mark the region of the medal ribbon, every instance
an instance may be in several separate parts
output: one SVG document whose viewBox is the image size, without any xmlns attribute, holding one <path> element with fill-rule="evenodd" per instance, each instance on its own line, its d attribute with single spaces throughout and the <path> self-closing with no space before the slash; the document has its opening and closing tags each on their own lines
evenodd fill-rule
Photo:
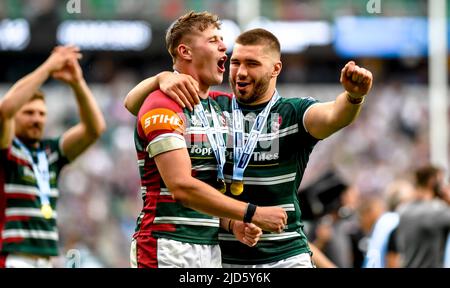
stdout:
<svg viewBox="0 0 450 288">
<path fill-rule="evenodd" d="M 257 143 L 260 135 L 264 127 L 272 107 L 276 104 L 280 97 L 276 90 L 268 105 L 258 114 L 248 138 L 244 145 L 244 117 L 235 97 L 234 95 L 232 101 L 233 123 L 233 131 L 234 139 L 233 143 L 234 161 L 233 180 L 242 181 L 244 172 L 248 165 Z"/>
<path fill-rule="evenodd" d="M 48 195 L 51 193 L 50 185 L 49 167 L 48 160 L 46 154 L 44 150 L 38 150 L 37 155 L 38 161 L 36 164 L 34 161 L 31 153 L 27 147 L 17 138 L 15 138 L 14 141 L 20 148 L 24 152 L 32 166 L 33 171 L 37 182 L 41 204 L 43 207 L 46 206 L 50 207 L 50 203 Z"/>
<path fill-rule="evenodd" d="M 226 145 L 219 127 L 221 127 L 214 108 L 209 101 L 210 111 L 213 123 L 214 129 L 211 129 L 210 125 L 208 120 L 203 106 L 201 103 L 194 106 L 194 111 L 196 115 L 199 119 L 201 123 L 203 128 L 205 128 L 207 136 L 216 159 L 218 163 L 217 168 L 218 174 L 217 178 L 223 180 L 224 180 L 223 168 L 226 160 L 225 155 Z"/>
</svg>

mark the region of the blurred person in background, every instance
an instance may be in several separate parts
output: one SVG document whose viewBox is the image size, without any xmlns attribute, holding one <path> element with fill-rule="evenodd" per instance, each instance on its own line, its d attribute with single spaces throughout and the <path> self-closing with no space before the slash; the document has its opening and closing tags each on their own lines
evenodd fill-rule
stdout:
<svg viewBox="0 0 450 288">
<path fill-rule="evenodd" d="M 338 268 L 335 263 L 334 263 L 318 248 L 313 244 L 309 241 L 308 244 L 312 254 L 312 261 L 316 269 L 317 268 Z"/>
<path fill-rule="evenodd" d="M 398 225 L 399 221 L 398 208 L 412 200 L 414 196 L 414 186 L 408 180 L 397 180 L 390 184 L 385 191 L 385 201 L 386 211 L 377 220 L 371 232 L 367 250 L 362 267 L 365 268 L 399 268 L 399 263 L 398 254 L 394 247 L 388 243 L 392 242 L 392 233 Z"/>
<path fill-rule="evenodd" d="M 226 167 L 228 184 L 226 194 L 237 199 L 254 203 L 258 205 L 279 205 L 285 207 L 288 212 L 288 228 L 280 235 L 263 234 L 258 244 L 253 247 L 246 247 L 235 241 L 226 233 L 220 235 L 221 245 L 224 267 L 242 268 L 249 267 L 264 268 L 299 267 L 312 267 L 310 252 L 301 221 L 301 214 L 298 203 L 297 190 L 302 178 L 310 154 L 316 143 L 351 123 L 359 114 L 362 104 L 372 85 L 372 73 L 350 61 L 341 71 L 341 82 L 345 91 L 338 96 L 335 101 L 320 103 L 311 98 L 291 99 L 281 98 L 276 90 L 277 78 L 282 69 L 280 43 L 272 33 L 263 29 L 254 29 L 243 33 L 237 38 L 230 62 L 230 84 L 236 97 L 217 99 L 222 109 L 233 115 L 234 139 L 240 135 L 244 141 L 244 132 L 251 134 L 252 147 L 246 144 L 244 154 L 234 151 L 234 155 L 245 155 L 249 161 L 244 161 L 241 157 Z M 148 94 L 157 85 L 157 76 L 145 80 L 128 95 L 132 106 L 139 106 Z M 254 151 L 258 154 L 272 154 L 262 145 L 255 150 L 260 134 L 269 142 L 271 148 L 275 148 L 277 153 L 263 160 L 252 156 Z M 257 115 L 259 125 L 241 125 L 238 120 L 251 115 Z M 185 99 L 190 98 L 189 86 L 178 89 Z M 269 134 L 261 134 L 261 131 L 274 134 L 277 139 L 267 138 Z M 268 120 L 268 114 L 277 115 L 274 119 Z M 237 132 L 239 125 L 244 130 Z M 235 173 L 240 170 L 240 177 Z M 281 130 L 285 135 L 281 136 Z"/>
<path fill-rule="evenodd" d="M 137 222 L 136 232 L 133 236 L 131 252 L 131 266 L 142 268 L 214 268 L 221 267 L 221 253 L 218 243 L 218 234 L 220 225 L 246 246 L 254 246 L 262 233 L 260 228 L 272 232 L 282 232 L 288 217 L 282 207 L 263 207 L 230 198 L 216 190 L 226 188 L 222 171 L 225 163 L 225 144 L 222 132 L 228 130 L 219 106 L 209 95 L 209 88 L 222 82 L 226 58 L 226 48 L 219 30 L 221 26 L 217 15 L 206 12 L 198 13 L 190 12 L 177 19 L 167 31 L 166 40 L 167 47 L 173 59 L 175 72 L 188 74 L 198 81 L 199 95 L 201 102 L 193 112 L 183 109 L 160 90 L 153 92 L 144 102 L 138 113 L 138 119 L 135 132 L 135 142 L 138 159 L 144 205 Z"/>
<path fill-rule="evenodd" d="M 344 184 L 330 187 L 325 191 L 321 191 L 322 198 L 328 198 L 326 201 L 325 214 L 314 221 L 309 233 L 311 241 L 334 263 L 341 268 L 349 268 L 353 267 L 353 258 L 354 258 L 351 234 L 358 225 L 357 212 L 360 194 L 356 186 Z M 321 185 L 320 181 L 315 185 Z"/>
<path fill-rule="evenodd" d="M 105 120 L 84 78 L 78 61 L 81 57 L 79 48 L 71 46 L 60 46 L 55 48 L 48 59 L 35 70 L 17 82 L 0 101 L 0 156 L 4 177 L 0 207 L 3 220 L 0 224 L 0 266 L 9 268 L 30 267 L 52 267 L 51 257 L 58 255 L 58 236 L 56 205 L 59 194 L 57 184 L 61 169 L 76 158 L 99 138 L 106 128 Z M 68 130 L 59 138 L 42 138 L 47 118 L 47 112 L 44 95 L 38 90 L 49 77 L 62 81 L 71 87 L 75 95 L 80 115 L 80 123 Z"/>
<path fill-rule="evenodd" d="M 377 220 L 385 210 L 384 203 L 380 196 L 376 195 L 363 195 L 359 202 L 356 213 L 357 218 L 353 226 L 350 230 L 350 237 L 352 245 L 352 267 L 357 268 L 361 268 L 363 264 L 365 256 L 367 253 L 369 237 L 374 226 Z"/>
<path fill-rule="evenodd" d="M 431 165 L 427 165 L 416 170 L 415 175 L 416 183 L 413 200 L 399 208 L 400 220 L 397 228 L 394 232 L 394 238 L 400 258 L 400 266 L 407 268 L 443 268 L 444 252 L 448 233 L 450 230 L 450 208 L 447 202 L 442 200 L 444 184 L 444 174 L 442 169 Z"/>
</svg>

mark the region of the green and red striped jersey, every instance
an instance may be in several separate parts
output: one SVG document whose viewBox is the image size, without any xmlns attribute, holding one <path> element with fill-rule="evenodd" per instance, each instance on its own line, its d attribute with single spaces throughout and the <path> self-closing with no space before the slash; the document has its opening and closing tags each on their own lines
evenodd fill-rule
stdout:
<svg viewBox="0 0 450 288">
<path fill-rule="evenodd" d="M 226 195 L 245 202 L 250 202 L 259 206 L 282 206 L 288 214 L 288 224 L 284 232 L 279 234 L 264 233 L 255 247 L 249 247 L 241 243 L 232 235 L 222 230 L 219 236 L 222 255 L 224 263 L 245 265 L 270 263 L 310 251 L 307 242 L 304 232 L 297 192 L 311 153 L 318 140 L 312 137 L 304 127 L 303 119 L 306 111 L 318 101 L 311 98 L 281 98 L 272 108 L 267 120 L 266 125 L 261 134 L 248 166 L 244 173 L 244 192 L 237 196 L 230 193 L 233 171 L 233 146 L 228 144 L 229 156 L 225 168 L 225 178 L 228 185 Z M 257 115 L 263 110 L 267 103 L 254 106 L 240 105 L 244 118 L 244 138 L 246 142 Z M 230 97 L 225 97 L 223 93 L 211 93 L 226 115 L 232 115 Z M 227 143 L 234 143 L 230 132 Z"/>
<path fill-rule="evenodd" d="M 0 223 L 1 231 L 1 251 L 8 253 L 23 253 L 46 256 L 54 256 L 58 255 L 58 238 L 56 205 L 59 194 L 57 183 L 60 172 L 62 167 L 69 162 L 60 150 L 59 139 L 50 139 L 41 141 L 39 147 L 45 151 L 49 163 L 50 183 L 50 195 L 49 195 L 50 204 L 54 212 L 51 219 L 45 219 L 41 211 L 41 204 L 39 194 L 39 190 L 32 165 L 29 161 L 27 156 L 20 146 L 14 143 L 7 149 L 0 150 L 1 165 L 3 166 L 4 181 L 2 195 L 4 199 L 3 203 L 4 209 L 0 211 L 3 215 L 3 223 Z M 37 149 L 29 148 L 33 158 L 37 157 Z"/>
<path fill-rule="evenodd" d="M 171 193 L 164 183 L 158 170 L 153 157 L 159 154 L 173 150 L 187 148 L 192 164 L 192 175 L 214 187 L 217 185 L 217 161 L 209 143 L 205 129 L 194 113 L 180 107 L 159 90 L 152 93 L 144 102 L 139 112 L 135 133 L 135 145 L 137 153 L 143 203 L 143 208 L 137 220 L 136 232 L 134 237 L 150 235 L 157 238 L 166 238 L 188 243 L 213 245 L 218 244 L 219 218 L 210 216 L 185 207 L 173 199 Z M 201 101 L 211 127 L 213 127 L 209 102 L 221 120 L 220 127 L 216 127 L 225 135 L 228 131 L 219 106 L 212 98 Z"/>
</svg>

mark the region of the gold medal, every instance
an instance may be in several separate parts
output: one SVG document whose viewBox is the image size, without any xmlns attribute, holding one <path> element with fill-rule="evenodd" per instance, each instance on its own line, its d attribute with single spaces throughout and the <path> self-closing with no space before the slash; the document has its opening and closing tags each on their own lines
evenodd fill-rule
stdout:
<svg viewBox="0 0 450 288">
<path fill-rule="evenodd" d="M 51 206 L 49 204 L 45 204 L 41 206 L 41 211 L 45 219 L 51 219 L 52 217 L 53 212 Z"/>
<path fill-rule="evenodd" d="M 231 185 L 230 189 L 232 194 L 236 196 L 241 195 L 244 189 L 244 183 L 239 181 L 240 182 L 233 182 Z"/>
<path fill-rule="evenodd" d="M 217 191 L 218 189 L 221 193 L 225 194 L 226 192 L 226 184 L 224 180 L 222 179 L 217 179 L 218 184 L 217 188 L 218 186 Z"/>
</svg>

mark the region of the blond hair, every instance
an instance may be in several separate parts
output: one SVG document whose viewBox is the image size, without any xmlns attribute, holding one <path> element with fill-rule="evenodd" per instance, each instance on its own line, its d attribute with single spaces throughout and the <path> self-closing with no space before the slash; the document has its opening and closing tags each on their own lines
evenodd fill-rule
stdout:
<svg viewBox="0 0 450 288">
<path fill-rule="evenodd" d="M 205 31 L 208 27 L 212 26 L 220 30 L 221 23 L 218 16 L 214 14 L 205 11 L 203 12 L 196 12 L 192 11 L 177 19 L 168 29 L 166 35 L 166 47 L 172 58 L 174 63 L 176 59 L 177 55 L 177 50 L 178 46 L 182 41 L 184 37 L 195 32 L 201 32 Z"/>
</svg>

